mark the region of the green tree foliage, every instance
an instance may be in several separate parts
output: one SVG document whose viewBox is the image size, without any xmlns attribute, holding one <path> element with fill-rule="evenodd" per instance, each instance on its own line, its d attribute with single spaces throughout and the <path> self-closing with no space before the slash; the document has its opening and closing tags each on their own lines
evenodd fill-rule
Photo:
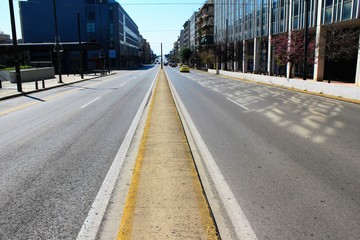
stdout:
<svg viewBox="0 0 360 240">
<path fill-rule="evenodd" d="M 192 52 L 190 48 L 184 47 L 186 48 L 182 48 L 180 52 L 181 61 L 184 63 L 189 63 L 189 60 L 192 54 Z"/>
</svg>

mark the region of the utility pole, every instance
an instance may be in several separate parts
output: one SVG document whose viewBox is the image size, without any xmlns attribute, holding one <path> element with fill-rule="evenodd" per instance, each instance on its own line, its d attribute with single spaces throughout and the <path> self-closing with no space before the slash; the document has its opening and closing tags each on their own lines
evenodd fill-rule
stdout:
<svg viewBox="0 0 360 240">
<path fill-rule="evenodd" d="M 304 64 L 303 62 L 304 67 L 303 76 L 303 80 L 306 80 L 307 78 L 307 70 L 308 46 L 308 0 L 304 0 L 305 2 L 305 25 L 304 42 Z"/>
<path fill-rule="evenodd" d="M 12 32 L 13 43 L 14 53 L 14 57 L 16 76 L 17 88 L 18 92 L 22 92 L 22 85 L 19 60 L 18 48 L 16 30 L 15 20 L 13 4 L 13 0 L 9 0 L 10 16 L 11 20 Z"/>
<path fill-rule="evenodd" d="M 58 27 L 57 21 L 56 4 L 56 0 L 53 0 L 54 15 L 55 29 L 55 43 L 56 41 L 55 51 L 57 55 L 57 61 L 58 71 L 59 79 L 58 83 L 63 83 L 62 79 L 61 70 L 61 65 L 60 50 L 59 46 L 60 46 L 59 42 Z"/>
<path fill-rule="evenodd" d="M 162 42 L 161 45 L 161 69 L 163 69 L 163 51 Z"/>
<path fill-rule="evenodd" d="M 80 71 L 81 79 L 84 79 L 83 68 L 83 56 L 81 40 L 81 35 L 80 18 L 80 14 L 78 10 L 77 15 L 78 31 L 79 44 L 80 58 Z"/>
</svg>

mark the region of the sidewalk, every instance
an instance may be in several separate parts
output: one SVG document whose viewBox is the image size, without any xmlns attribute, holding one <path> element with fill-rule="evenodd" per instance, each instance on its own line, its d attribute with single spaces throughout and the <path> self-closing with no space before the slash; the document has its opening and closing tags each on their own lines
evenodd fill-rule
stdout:
<svg viewBox="0 0 360 240">
<path fill-rule="evenodd" d="M 58 79 L 59 77 L 57 74 L 55 78 L 49 79 L 44 80 L 44 82 L 45 88 L 43 86 L 43 81 L 38 81 L 38 90 L 36 88 L 36 83 L 34 82 L 23 82 L 22 85 L 22 90 L 23 92 L 21 93 L 17 91 L 17 85 L 16 83 L 12 83 L 8 81 L 3 81 L 1 82 L 2 86 L 2 88 L 0 88 L 0 101 L 6 99 L 18 96 L 20 96 L 27 93 L 31 93 L 44 90 L 62 86 L 69 84 L 83 81 L 96 78 L 101 77 L 100 74 L 94 75 L 96 74 L 92 74 L 84 75 L 84 79 L 81 79 L 81 76 L 77 74 L 77 75 L 72 74 L 70 75 L 64 75 L 66 74 L 62 75 L 62 79 L 63 83 L 58 83 Z"/>
<path fill-rule="evenodd" d="M 318 95 L 329 97 L 356 103 L 360 103 L 360 86 L 356 86 L 355 84 L 347 84 L 343 83 L 335 82 L 328 83 L 327 81 L 319 82 L 309 79 L 305 81 L 301 79 L 286 79 L 286 77 L 281 77 L 262 75 L 247 73 L 238 72 L 234 72 L 219 70 L 219 74 L 224 76 L 251 81 L 277 86 L 283 87 L 294 90 L 304 91 Z M 212 74 L 216 74 L 216 70 L 210 69 L 207 71 Z"/>
<path fill-rule="evenodd" d="M 126 202 L 117 239 L 218 239 L 215 226 L 199 180 L 188 144 L 163 70 L 161 70 L 158 79 L 154 96 L 147 119 L 144 133 L 142 138 L 133 176 Z"/>
</svg>

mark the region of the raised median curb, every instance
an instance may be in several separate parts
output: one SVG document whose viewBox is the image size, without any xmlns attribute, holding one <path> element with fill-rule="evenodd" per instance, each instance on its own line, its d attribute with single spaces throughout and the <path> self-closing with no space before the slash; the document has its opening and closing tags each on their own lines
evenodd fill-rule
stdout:
<svg viewBox="0 0 360 240">
<path fill-rule="evenodd" d="M 163 70 L 161 70 L 159 75 L 154 97 L 151 104 L 137 159 L 133 177 L 121 221 L 119 234 L 117 239 L 218 239 L 217 229 L 203 191 L 183 128 Z"/>
</svg>

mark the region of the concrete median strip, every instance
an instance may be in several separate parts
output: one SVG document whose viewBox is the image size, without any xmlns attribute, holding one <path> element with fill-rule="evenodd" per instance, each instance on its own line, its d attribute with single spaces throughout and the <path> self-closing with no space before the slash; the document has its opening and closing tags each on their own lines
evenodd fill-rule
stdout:
<svg viewBox="0 0 360 240">
<path fill-rule="evenodd" d="M 139 150 L 132 181 L 127 198 L 118 233 L 118 239 L 218 239 L 217 230 L 204 194 L 180 120 L 164 72 L 160 70 L 154 97 L 151 104 Z"/>
</svg>

